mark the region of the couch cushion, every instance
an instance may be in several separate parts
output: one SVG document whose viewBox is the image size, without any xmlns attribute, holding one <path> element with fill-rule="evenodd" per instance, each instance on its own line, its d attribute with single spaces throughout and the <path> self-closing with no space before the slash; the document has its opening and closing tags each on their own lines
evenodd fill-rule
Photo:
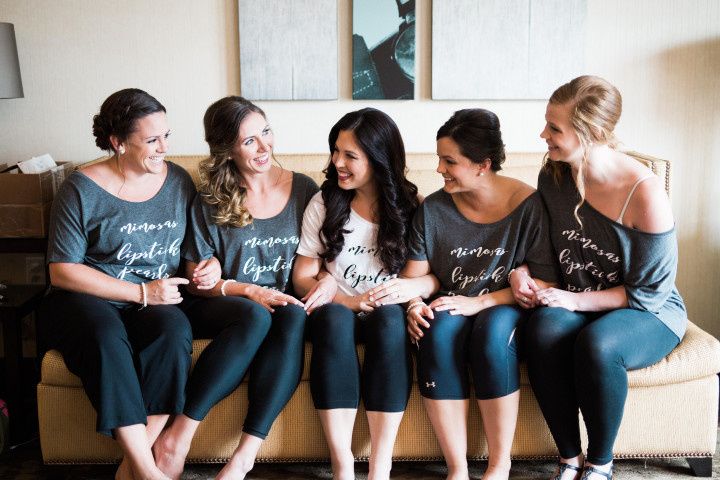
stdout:
<svg viewBox="0 0 720 480">
<path fill-rule="evenodd" d="M 629 383 L 631 387 L 645 387 L 684 382 L 720 373 L 720 342 L 712 336 L 690 322 L 686 335 L 681 344 L 662 360 L 656 364 L 646 368 L 629 372 Z M 80 379 L 68 371 L 62 357 L 58 351 L 52 350 L 45 355 L 42 363 L 41 376 L 41 383 L 45 385 L 72 386 L 81 386 Z M 193 341 L 193 366 L 202 351 L 210 342 L 207 338 Z M 312 346 L 306 342 L 305 361 L 302 379 L 308 381 Z M 521 368 L 521 385 L 529 385 L 526 370 L 524 364 Z M 361 359 L 365 350 L 361 347 L 358 348 Z"/>
</svg>

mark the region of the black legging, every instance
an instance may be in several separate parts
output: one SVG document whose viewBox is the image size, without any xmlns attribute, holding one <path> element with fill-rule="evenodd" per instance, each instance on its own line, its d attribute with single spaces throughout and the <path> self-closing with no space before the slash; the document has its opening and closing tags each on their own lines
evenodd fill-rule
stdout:
<svg viewBox="0 0 720 480">
<path fill-rule="evenodd" d="M 343 305 L 332 303 L 319 308 L 309 316 L 309 335 L 313 346 L 310 376 L 311 392 L 316 409 L 358 408 L 361 393 L 367 411 L 392 412 L 401 412 L 405 410 L 409 396 L 411 384 L 411 360 L 405 326 L 405 312 L 400 305 L 388 305 L 377 308 L 367 315 L 359 316 Z M 361 372 L 355 343 L 365 343 L 364 365 Z"/>
<path fill-rule="evenodd" d="M 471 370 L 476 399 L 483 400 L 499 398 L 513 393 L 519 389 L 519 372 L 518 361 L 521 348 L 520 334 L 529 315 L 527 311 L 515 305 L 498 305 L 483 310 L 474 316 L 453 315 L 446 311 L 434 311 L 434 319 L 430 321 L 430 328 L 424 329 L 424 335 L 420 340 L 416 358 L 419 389 L 423 397 L 436 400 L 457 399 L 468 399 L 470 391 L 467 372 L 468 362 Z"/>
<path fill-rule="evenodd" d="M 164 305 L 119 309 L 106 300 L 90 295 L 54 289 L 43 301 L 40 308 L 38 329 L 41 343 L 44 347 L 60 351 L 69 370 L 80 378 L 86 393 L 97 414 L 96 431 L 109 436 L 115 428 L 146 423 L 148 415 L 181 413 L 184 405 L 186 380 L 191 360 L 192 332 L 187 316 L 175 305 Z"/>
<path fill-rule="evenodd" d="M 258 303 L 243 297 L 228 296 L 206 299 L 194 298 L 189 300 L 186 310 L 191 320 L 195 338 L 214 338 L 201 354 L 188 382 L 185 416 L 202 421 L 213 406 L 232 392 L 239 386 L 249 367 L 248 410 L 242 431 L 262 439 L 266 437 L 275 419 L 290 399 L 300 381 L 302 370 L 306 313 L 301 307 L 294 305 L 275 307 L 273 315 Z"/>
<path fill-rule="evenodd" d="M 633 309 L 624 309 L 595 313 L 571 312 L 565 308 L 539 308 L 531 317 L 526 328 L 526 343 L 529 375 L 533 390 L 562 457 L 573 458 L 581 453 L 578 409 L 582 412 L 588 434 L 587 461 L 601 466 L 612 460 L 612 450 L 620 425 L 628 389 L 627 370 L 640 369 L 658 362 L 679 343 L 678 337 L 653 314 Z"/>
</svg>

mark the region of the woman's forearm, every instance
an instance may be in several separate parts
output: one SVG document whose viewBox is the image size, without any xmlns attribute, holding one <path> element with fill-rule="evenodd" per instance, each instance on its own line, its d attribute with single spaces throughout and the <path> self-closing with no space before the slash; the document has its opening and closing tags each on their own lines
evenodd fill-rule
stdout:
<svg viewBox="0 0 720 480">
<path fill-rule="evenodd" d="M 118 279 L 86 265 L 74 263 L 51 263 L 49 267 L 50 281 L 53 286 L 69 291 L 88 294 L 108 300 L 142 304 L 143 300 L 143 294 L 142 287 L 138 284 Z"/>
</svg>

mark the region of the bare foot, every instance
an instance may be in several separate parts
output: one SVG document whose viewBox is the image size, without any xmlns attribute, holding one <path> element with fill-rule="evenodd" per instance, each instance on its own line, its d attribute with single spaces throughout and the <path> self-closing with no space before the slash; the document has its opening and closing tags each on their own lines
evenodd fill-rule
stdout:
<svg viewBox="0 0 720 480">
<path fill-rule="evenodd" d="M 508 480 L 510 472 L 511 464 L 507 463 L 508 464 L 501 464 L 489 465 L 482 477 L 482 480 Z"/>
<path fill-rule="evenodd" d="M 448 474 L 446 480 L 469 480 L 469 474 L 467 464 L 462 467 L 457 466 L 455 467 L 448 466 Z"/>
<path fill-rule="evenodd" d="M 123 458 L 115 475 L 115 480 L 134 480 L 133 474 L 129 464 L 125 458 Z"/>
<path fill-rule="evenodd" d="M 190 444 L 185 445 L 169 437 L 166 429 L 158 438 L 152 448 L 154 458 L 157 466 L 160 471 L 172 480 L 178 480 L 183 472 L 185 460 L 190 448 Z"/>
<path fill-rule="evenodd" d="M 247 474 L 254 466 L 254 462 L 252 461 L 248 462 L 236 455 L 234 455 L 218 474 L 215 480 L 243 480 Z"/>
<path fill-rule="evenodd" d="M 355 474 L 354 467 L 355 459 L 350 451 L 344 459 L 337 458 L 330 462 L 333 474 L 333 480 L 355 480 Z"/>
</svg>

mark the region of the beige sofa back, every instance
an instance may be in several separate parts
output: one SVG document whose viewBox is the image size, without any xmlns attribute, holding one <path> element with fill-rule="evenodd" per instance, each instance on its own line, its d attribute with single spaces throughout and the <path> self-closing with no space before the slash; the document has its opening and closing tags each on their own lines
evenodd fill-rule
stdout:
<svg viewBox="0 0 720 480">
<path fill-rule="evenodd" d="M 437 156 L 432 153 L 408 153 L 407 157 L 408 179 L 417 185 L 421 194 L 425 197 L 443 186 L 442 177 L 436 172 L 437 164 Z M 512 152 L 507 154 L 507 158 L 500 173 L 523 181 L 531 185 L 536 186 L 538 172 L 542 163 L 543 153 L 533 152 Z M 275 158 L 284 168 L 303 173 L 311 177 L 320 185 L 324 179 L 323 169 L 327 166 L 329 159 L 328 154 L 276 154 Z M 670 192 L 670 165 L 668 161 L 647 156 L 634 152 L 626 152 L 644 164 L 660 177 L 664 179 L 666 191 Z M 197 164 L 206 156 L 199 155 L 183 156 L 168 156 L 167 159 L 187 169 L 197 184 L 198 180 Z"/>
</svg>

